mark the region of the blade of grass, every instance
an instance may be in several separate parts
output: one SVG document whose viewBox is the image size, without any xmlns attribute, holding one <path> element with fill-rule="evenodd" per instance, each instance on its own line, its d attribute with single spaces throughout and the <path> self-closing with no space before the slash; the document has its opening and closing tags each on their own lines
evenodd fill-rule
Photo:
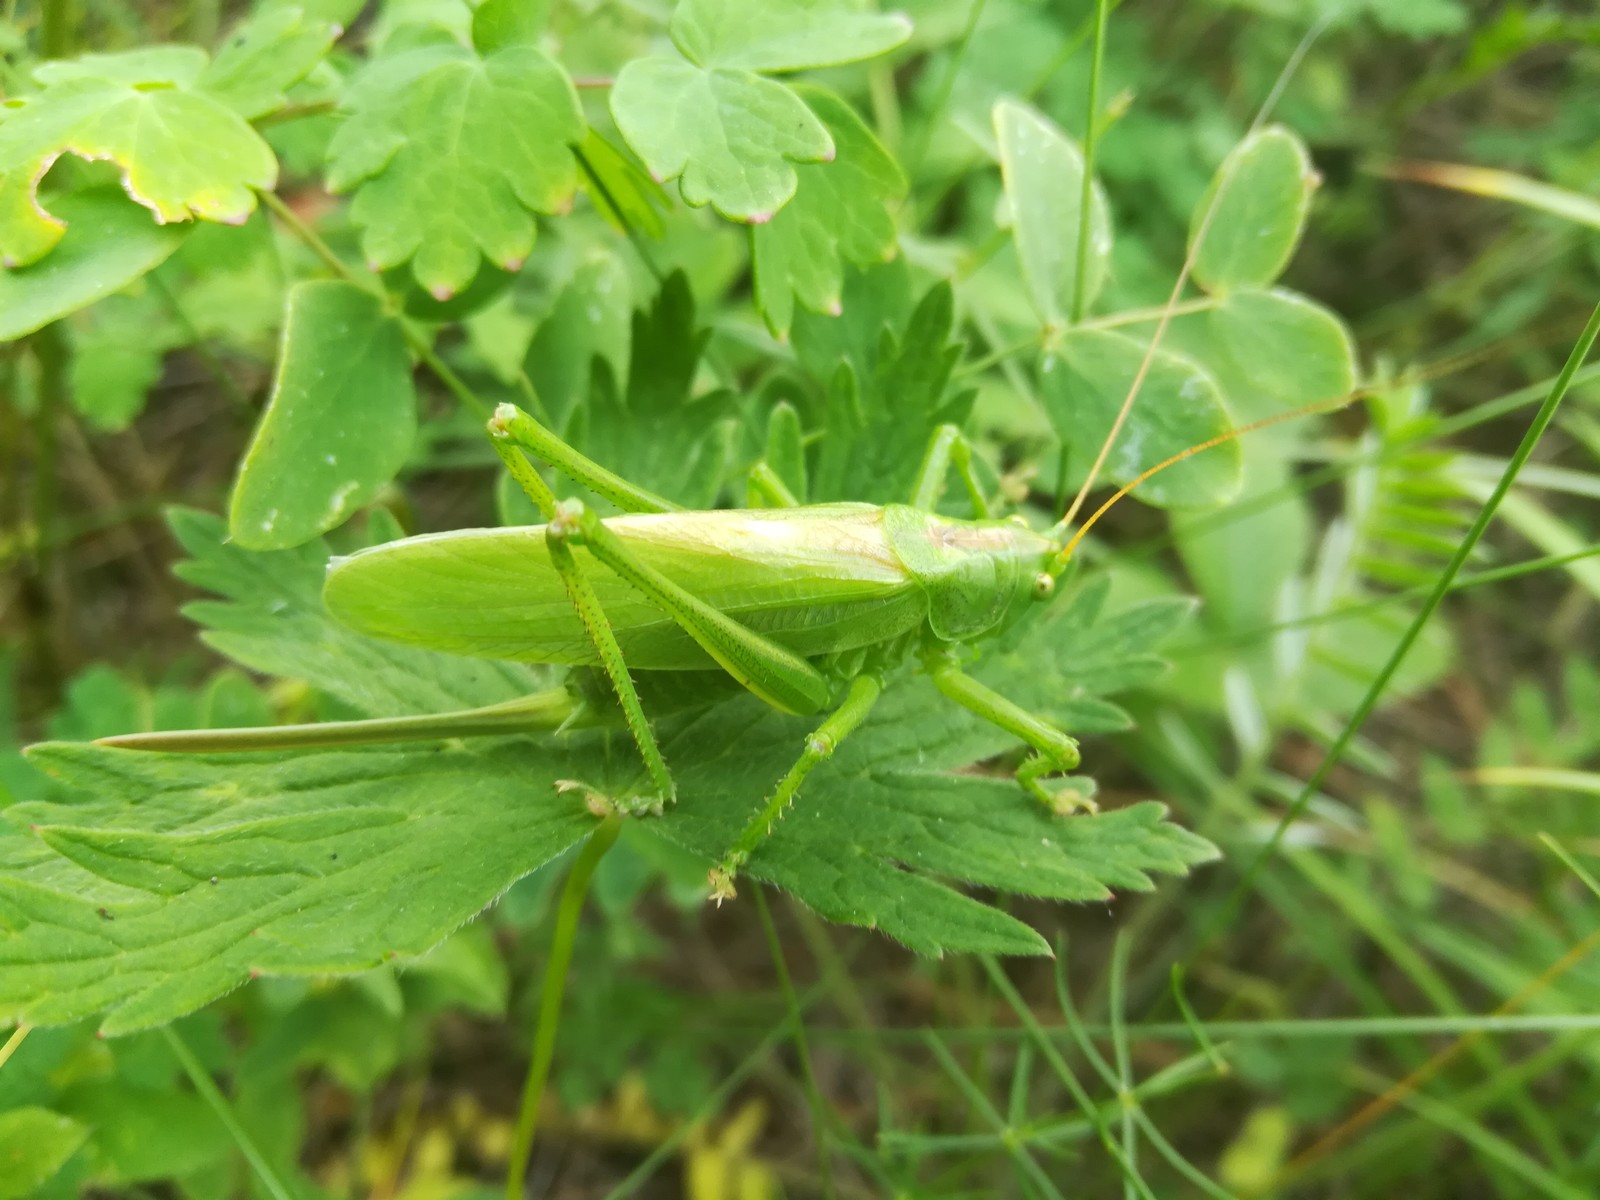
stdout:
<svg viewBox="0 0 1600 1200">
<path fill-rule="evenodd" d="M 160 1029 L 173 1054 L 197 1091 L 213 1111 L 268 1194 L 275 1200 L 293 1200 L 293 1196 L 239 1121 L 231 1105 L 174 1027 L 168 1024 Z"/>
<path fill-rule="evenodd" d="M 553 1058 L 562 1002 L 582 908 L 596 867 L 615 841 L 621 829 L 622 818 L 614 814 L 599 823 L 582 846 L 562 889 L 542 985 L 535 1040 L 524 1085 L 509 1159 L 505 1192 L 507 1200 L 521 1200 L 538 1121 L 540 1105 Z"/>
<path fill-rule="evenodd" d="M 1275 855 L 1289 829 L 1315 795 L 1375 708 L 1389 683 L 1488 528 L 1507 493 L 1560 406 L 1581 364 L 1587 357 L 1600 330 L 1600 306 L 1596 306 L 1563 369 L 1534 418 L 1490 496 L 1484 501 L 1473 523 L 1439 578 L 1334 742 L 1276 826 L 1271 837 L 1251 861 L 1218 914 L 1203 928 L 1197 944 L 1184 959 L 1187 966 L 1236 917 L 1240 904 L 1268 860 Z"/>
<path fill-rule="evenodd" d="M 753 889 L 755 905 L 767 942 L 784 1001 L 796 1055 L 800 1065 L 803 1089 L 811 1113 L 822 1193 L 830 1200 L 835 1195 L 830 1144 L 833 1121 L 815 1077 L 803 1016 L 787 965 L 781 941 L 764 894 L 764 890 L 759 884 Z"/>
<path fill-rule="evenodd" d="M 966 1073 L 934 1031 L 925 1029 L 923 1036 L 924 1043 L 974 1110 L 989 1123 L 1002 1138 L 1008 1155 L 1021 1171 L 1043 1194 L 1056 1200 L 1066 1200 L 1030 1153 L 1016 1141 L 1015 1134 L 1001 1113 L 994 1108 L 983 1091 Z"/>
</svg>

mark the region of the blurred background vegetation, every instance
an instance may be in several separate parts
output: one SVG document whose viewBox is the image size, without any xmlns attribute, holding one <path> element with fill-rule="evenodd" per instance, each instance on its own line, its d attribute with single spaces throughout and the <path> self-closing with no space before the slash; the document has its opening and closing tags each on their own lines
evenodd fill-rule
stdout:
<svg viewBox="0 0 1600 1200">
<path fill-rule="evenodd" d="M 1460 593 L 1448 602 L 1285 847 L 1232 903 L 1241 872 L 1345 721 L 1499 472 L 1600 293 L 1600 20 L 1587 3 L 1351 0 L 1124 0 L 1110 19 L 1099 163 L 1116 230 L 1106 307 L 1160 305 L 1182 260 L 1190 214 L 1313 24 L 1327 17 L 1272 114 L 1306 142 L 1321 178 L 1303 244 L 1282 282 L 1338 312 L 1351 327 L 1373 398 L 1259 489 L 1271 499 L 1173 523 L 1125 507 L 1098 562 L 1120 595 L 1201 594 L 1202 613 L 1171 649 L 1174 672 L 1126 701 L 1137 728 L 1094 741 L 1093 771 L 1109 801 L 1153 794 L 1225 851 L 1225 861 L 1101 907 L 1007 902 L 1060 949 L 1057 963 L 925 959 L 779 902 L 772 914 L 805 1013 L 812 1072 L 803 1071 L 756 906 L 706 907 L 697 868 L 635 850 L 606 860 L 580 947 L 530 1195 L 740 1197 L 854 1195 L 1590 1197 L 1600 1192 L 1600 1022 L 1599 900 L 1600 661 L 1595 652 L 1600 563 L 1582 559 Z M 152 728 L 251 724 L 336 711 L 303 687 L 251 678 L 196 642 L 165 507 L 220 509 L 270 382 L 286 282 L 309 258 L 260 214 L 240 229 L 202 227 L 148 279 L 0 353 L 0 799 L 33 800 L 50 786 L 18 753 L 26 742 Z M 560 870 L 543 869 L 420 963 L 340 980 L 259 980 L 180 1024 L 185 1043 L 226 1084 L 240 1121 L 301 1194 L 420 1199 L 498 1195 Z M 1026 339 L 1015 255 L 993 232 L 999 191 L 990 110 L 1017 95 L 1082 137 L 1093 8 L 1081 0 L 913 0 L 914 39 L 887 61 L 818 73 L 853 101 L 909 175 L 900 246 L 915 291 L 951 278 L 977 429 L 1014 464 L 1045 462 L 1051 437 L 1010 349 Z M 10 1132 L 61 1140 L 60 1168 L 35 1189 L 0 1176 L 0 1196 L 214 1197 L 265 1192 L 159 1032 L 100 1042 L 86 1025 L 34 1032 L 0 1071 L 0 1112 L 47 1106 L 72 1129 Z M 503 294 L 444 333 L 440 351 L 489 394 L 525 363 L 545 399 L 567 404 L 656 285 L 626 241 L 582 201 Z M 1577 552 L 1596 543 L 1600 390 L 1584 375 L 1472 568 Z M 38 57 L 178 40 L 213 46 L 248 9 L 222 0 L 84 0 L 47 9 L 8 0 L 0 24 L 1 82 L 15 95 Z M 743 386 L 764 387 L 775 344 L 754 311 L 745 231 L 675 202 L 651 248 L 657 268 L 685 270 L 712 349 Z M 426 419 L 411 463 L 385 501 L 410 528 L 439 530 L 494 521 L 493 459 L 471 416 L 427 380 Z M 285 167 L 279 195 L 341 251 L 355 245 L 347 216 L 318 183 L 339 77 L 358 57 L 341 48 L 265 132 Z M 552 0 L 550 37 L 574 77 L 605 77 L 660 35 L 665 4 Z M 461 22 L 457 0 L 334 4 L 355 48 L 416 22 Z M 1562 190 L 1523 201 L 1406 181 L 1419 161 L 1491 166 Z M 1360 618 L 1261 632 L 1275 620 L 1388 597 Z M 1211 1040 L 1202 1046 L 1171 998 L 1169 970 L 1178 961 Z M 818 1167 L 819 1134 L 833 1146 L 831 1180 Z"/>
</svg>

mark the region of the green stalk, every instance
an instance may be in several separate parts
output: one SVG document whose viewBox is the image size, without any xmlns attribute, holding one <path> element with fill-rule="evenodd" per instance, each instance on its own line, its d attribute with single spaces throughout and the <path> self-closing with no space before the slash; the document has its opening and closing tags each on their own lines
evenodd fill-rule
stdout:
<svg viewBox="0 0 1600 1200">
<path fill-rule="evenodd" d="M 1086 276 L 1090 242 L 1091 208 L 1093 197 L 1093 176 L 1098 136 L 1101 80 L 1109 12 L 1109 0 L 1096 0 L 1094 40 L 1091 63 L 1084 148 L 1084 168 L 1080 199 L 1080 215 L 1077 241 L 1073 299 L 1070 320 L 1076 326 L 1082 320 L 1087 301 Z"/>
<path fill-rule="evenodd" d="M 583 904 L 595 869 L 620 832 L 623 817 L 614 814 L 601 821 L 585 843 L 566 880 L 560 898 L 554 934 L 541 989 L 538 1023 L 511 1151 L 505 1190 L 506 1200 L 520 1200 L 538 1124 L 539 1108 L 553 1058 L 561 1006 Z"/>
<path fill-rule="evenodd" d="M 752 890 L 755 904 L 768 944 L 791 1026 L 796 1054 L 800 1064 L 805 1095 L 811 1111 L 823 1195 L 831 1200 L 835 1193 L 829 1139 L 831 1119 L 816 1080 L 798 996 L 788 971 L 782 945 L 762 888 L 758 883 Z"/>
<path fill-rule="evenodd" d="M 292 1194 L 278 1176 L 239 1121 L 232 1107 L 184 1041 L 171 1025 L 160 1028 L 173 1053 L 196 1090 L 212 1109 L 268 1193 L 276 1200 L 293 1200 Z"/>
<path fill-rule="evenodd" d="M 18 1025 L 0 1048 L 0 1068 L 4 1065 L 20 1047 L 30 1031 L 31 1027 L 24 1025 Z"/>
<path fill-rule="evenodd" d="M 1591 315 L 1572 352 L 1488 498 L 1413 619 L 1330 748 L 1279 821 L 1269 839 L 1251 861 L 1216 916 L 1203 929 L 1197 944 L 1183 960 L 1186 968 L 1236 916 L 1244 898 L 1292 826 L 1332 772 L 1378 704 L 1386 688 L 1488 528 L 1500 506 L 1554 416 L 1600 332 L 1600 305 Z"/>
<path fill-rule="evenodd" d="M 268 189 L 256 192 L 263 204 L 339 278 L 376 296 L 395 317 L 410 348 L 463 406 L 487 420 L 491 411 L 490 406 L 466 385 L 437 354 L 426 337 L 394 310 L 394 299 L 377 281 L 350 268 L 312 228 L 308 225 L 275 193 Z"/>
</svg>

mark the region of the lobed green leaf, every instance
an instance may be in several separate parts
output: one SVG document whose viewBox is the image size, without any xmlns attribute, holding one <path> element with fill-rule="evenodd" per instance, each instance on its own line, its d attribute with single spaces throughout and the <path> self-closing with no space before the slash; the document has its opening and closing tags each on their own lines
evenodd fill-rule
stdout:
<svg viewBox="0 0 1600 1200">
<path fill-rule="evenodd" d="M 534 46 L 514 43 L 484 56 L 457 44 L 435 42 L 374 60 L 354 79 L 344 98 L 351 115 L 328 145 L 328 183 L 334 191 L 356 190 L 350 216 L 363 230 L 362 249 L 373 269 L 387 269 L 410 259 L 417 282 L 441 300 L 457 293 L 471 281 L 483 259 L 514 272 L 531 252 L 536 234 L 534 214 L 566 211 L 576 187 L 576 167 L 571 147 L 583 138 L 584 126 L 575 91 L 563 68 Z"/>
<path fill-rule="evenodd" d="M 796 90 L 827 128 L 837 152 L 831 162 L 798 166 L 796 195 L 768 223 L 752 226 L 751 241 L 756 303 L 772 332 L 787 336 L 796 300 L 814 311 L 837 315 L 842 309 L 844 263 L 868 264 L 891 257 L 895 251 L 895 227 L 891 208 L 905 195 L 906 181 L 897 164 L 850 106 L 834 94 L 815 87 L 800 87 Z"/>
<path fill-rule="evenodd" d="M 695 208 L 709 204 L 727 219 L 758 224 L 768 221 L 792 198 L 799 183 L 794 163 L 830 161 L 836 151 L 826 128 L 789 87 L 745 70 L 704 69 L 689 62 L 658 56 L 628 61 L 619 73 L 611 93 L 611 112 L 629 146 L 640 156 L 657 182 L 678 178 L 684 201 Z"/>
<path fill-rule="evenodd" d="M 883 54 L 907 41 L 913 29 L 906 15 L 864 12 L 840 0 L 681 0 L 675 7 L 669 29 L 674 43 L 686 58 L 700 66 L 762 72 L 786 72 L 852 63 Z"/>
<path fill-rule="evenodd" d="M 1148 347 L 1121 334 L 1095 329 L 1073 329 L 1060 336 L 1042 358 L 1039 370 L 1040 395 L 1055 431 L 1086 466 L 1097 448 L 1110 436 L 1118 412 L 1133 389 Z M 1233 425 L 1213 377 L 1194 361 L 1158 348 L 1105 464 L 1107 477 L 1119 484 L 1128 484 L 1145 469 L 1228 430 Z M 1240 484 L 1240 451 L 1231 441 L 1201 453 L 1158 474 L 1140 487 L 1138 497 L 1146 503 L 1163 507 L 1203 506 L 1224 502 L 1234 495 Z"/>
</svg>

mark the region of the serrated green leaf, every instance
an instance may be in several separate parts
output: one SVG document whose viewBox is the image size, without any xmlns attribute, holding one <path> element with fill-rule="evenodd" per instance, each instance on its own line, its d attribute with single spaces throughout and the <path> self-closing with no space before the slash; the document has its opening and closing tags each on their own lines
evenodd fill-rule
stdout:
<svg viewBox="0 0 1600 1200">
<path fill-rule="evenodd" d="M 277 110 L 287 104 L 286 90 L 309 74 L 321 62 L 341 30 L 331 21 L 318 19 L 295 7 L 279 6 L 265 8 L 233 33 L 198 79 L 198 87 L 249 121 Z"/>
<path fill-rule="evenodd" d="M 679 177 L 683 200 L 695 208 L 709 204 L 727 219 L 758 224 L 769 220 L 794 194 L 798 181 L 793 163 L 827 161 L 835 150 L 825 127 L 787 86 L 746 71 L 707 70 L 685 61 L 651 56 L 629 61 L 618 75 L 611 96 L 611 110 L 620 132 L 659 182 Z"/>
<path fill-rule="evenodd" d="M 87 1139 L 90 1129 L 68 1116 L 38 1106 L 27 1106 L 0 1112 L 0 1200 L 20 1200 L 51 1179 Z"/>
<path fill-rule="evenodd" d="M 1085 162 L 1079 147 L 1033 107 L 1008 100 L 995 106 L 993 117 L 1017 257 L 1037 313 L 1047 325 L 1062 325 L 1074 310 Z M 1109 207 L 1097 182 L 1091 189 L 1084 295 L 1086 305 L 1097 294 L 1107 275 L 1112 242 Z"/>
<path fill-rule="evenodd" d="M 155 224 L 116 188 L 91 188 L 61 196 L 51 201 L 67 230 L 49 257 L 30 266 L 0 271 L 0 341 L 11 341 L 125 288 L 169 257 L 184 239 L 185 229 Z"/>
<path fill-rule="evenodd" d="M 8 266 L 35 263 L 59 243 L 67 224 L 43 205 L 36 190 L 50 164 L 63 153 L 113 161 L 121 168 L 124 190 L 162 223 L 198 218 L 229 223 L 242 222 L 255 208 L 254 190 L 270 189 L 276 183 L 277 165 L 270 148 L 238 114 L 197 88 L 206 55 L 193 47 L 167 47 L 118 55 L 89 55 L 75 61 L 44 64 L 33 73 L 44 90 L 8 101 L 0 114 L 0 253 Z"/>
<path fill-rule="evenodd" d="M 1042 358 L 1039 371 L 1040 397 L 1059 438 L 1072 449 L 1075 459 L 1085 470 L 1108 435 L 1146 357 L 1147 346 L 1129 337 L 1102 330 L 1079 329 L 1066 332 Z M 1195 362 L 1158 348 L 1104 466 L 1105 477 L 1119 484 L 1127 484 L 1148 467 L 1230 429 L 1232 423 L 1214 379 Z M 1191 507 L 1223 503 L 1235 494 L 1240 484 L 1240 453 L 1236 443 L 1228 442 L 1181 462 L 1151 478 L 1135 494 L 1143 502 L 1161 507 Z"/>
<path fill-rule="evenodd" d="M 1192 278 L 1209 292 L 1218 293 L 1241 287 L 1264 287 L 1271 284 L 1287 266 L 1301 235 L 1312 192 L 1319 181 L 1303 143 L 1286 129 L 1274 125 L 1249 136 L 1229 153 L 1196 209 L 1190 232 L 1190 251 L 1194 256 Z M 1194 247 L 1204 224 L 1204 235 L 1197 252 Z"/>
<path fill-rule="evenodd" d="M 318 540 L 288 551 L 252 553 L 229 541 L 221 519 L 190 509 L 172 509 L 168 515 L 173 533 L 190 557 L 174 569 L 182 579 L 222 598 L 188 603 L 183 612 L 204 627 L 203 641 L 250 669 L 286 678 L 301 679 L 367 715 L 407 715 L 470 708 L 502 702 L 535 691 L 544 682 L 536 671 L 520 665 L 469 659 L 377 641 L 352 632 L 328 616 L 320 598 L 330 549 Z"/>
<path fill-rule="evenodd" d="M 565 211 L 576 187 L 576 166 L 570 147 L 582 138 L 584 125 L 572 84 L 560 66 L 532 45 L 512 45 L 483 57 L 455 43 L 433 43 L 372 61 L 353 81 L 344 100 L 352 113 L 329 145 L 328 185 L 335 191 L 356 190 L 350 216 L 363 229 L 362 250 L 375 270 L 410 261 L 418 282 L 442 300 L 472 280 L 481 258 L 515 271 L 532 251 L 536 232 L 534 214 Z"/>
<path fill-rule="evenodd" d="M 890 207 L 905 195 L 906 181 L 897 164 L 850 106 L 832 93 L 816 87 L 796 87 L 797 92 L 828 129 L 837 153 L 831 162 L 798 166 L 796 195 L 769 222 L 751 227 L 752 251 L 756 302 L 770 329 L 779 336 L 788 334 L 795 299 L 814 311 L 836 314 L 841 311 L 844 261 L 863 265 L 893 256 L 896 230 Z"/>
<path fill-rule="evenodd" d="M 230 535 L 244 548 L 274 550 L 298 545 L 342 523 L 394 476 L 409 452 L 417 428 L 409 352 L 400 326 L 372 293 L 343 281 L 302 282 L 290 292 L 280 359 L 272 396 L 241 465 L 230 505 Z"/>
<path fill-rule="evenodd" d="M 695 303 L 685 274 L 676 271 L 666 279 L 652 305 L 634 314 L 626 389 L 618 390 L 604 359 L 595 359 L 595 374 L 588 405 L 579 410 L 570 431 L 576 441 L 624 477 L 690 508 L 712 508 L 730 469 L 732 457 L 731 396 L 724 392 L 693 398 L 694 378 L 710 332 L 696 327 Z"/>
<path fill-rule="evenodd" d="M 970 411 L 972 392 L 950 392 L 950 377 L 961 350 L 950 341 L 954 323 L 954 296 L 948 283 L 937 284 L 908 314 L 893 313 L 902 299 L 900 273 L 891 267 L 851 276 L 846 287 L 843 319 L 797 313 L 794 334 L 797 351 L 810 370 L 827 384 L 826 436 L 819 445 L 812 500 L 846 499 L 879 502 L 904 501 L 933 430 L 942 423 L 960 424 Z M 874 318 L 889 320 L 887 328 Z"/>
<path fill-rule="evenodd" d="M 679 0 L 670 23 L 670 33 L 676 46 L 689 60 L 701 66 L 763 72 L 787 72 L 849 63 L 875 57 L 904 43 L 912 33 L 911 23 L 904 15 L 863 12 L 837 0 Z"/>
<path fill-rule="evenodd" d="M 56 891 L 13 873 L 0 880 L 0 1012 L 30 1023 L 58 1023 L 109 1010 L 103 1029 L 116 1034 L 159 1024 L 207 1003 L 256 973 L 295 974 L 358 970 L 427 951 L 521 876 L 569 847 L 595 824 L 578 794 L 558 794 L 555 781 L 576 773 L 569 758 L 502 744 L 455 753 L 220 757 L 161 755 L 59 744 L 36 748 L 33 759 L 71 791 L 103 798 L 83 805 L 17 805 L 5 812 L 65 859 L 84 866 L 118 893 L 114 900 Z M 408 880 L 405 903 L 395 904 L 390 884 Z"/>
</svg>

